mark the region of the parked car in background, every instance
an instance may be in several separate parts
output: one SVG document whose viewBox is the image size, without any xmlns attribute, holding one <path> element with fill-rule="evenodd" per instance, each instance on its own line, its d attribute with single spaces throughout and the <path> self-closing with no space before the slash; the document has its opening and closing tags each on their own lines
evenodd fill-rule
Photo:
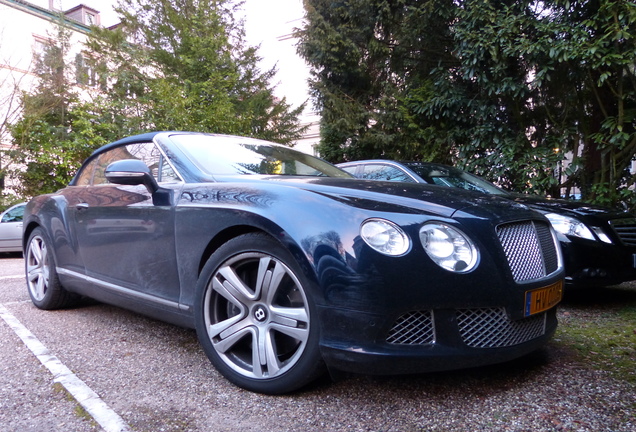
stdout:
<svg viewBox="0 0 636 432">
<path fill-rule="evenodd" d="M 636 219 L 633 214 L 622 210 L 606 208 L 581 202 L 548 198 L 508 192 L 481 178 L 456 168 L 440 164 L 420 162 L 397 162 L 385 160 L 364 160 L 339 164 L 338 166 L 358 178 L 376 180 L 431 184 L 499 196 L 518 203 L 522 203 L 543 213 L 550 221 L 557 232 L 564 255 L 567 285 L 574 287 L 589 287 L 611 285 L 627 281 L 636 280 Z"/>
<path fill-rule="evenodd" d="M 27 203 L 20 203 L 9 208 L 0 214 L 0 252 L 22 252 L 22 241 L 23 213 Z"/>
<path fill-rule="evenodd" d="M 398 374 L 459 368 L 496 363 L 519 357 L 545 344 L 557 327 L 556 306 L 562 295 L 563 272 L 560 251 L 552 226 L 541 214 L 495 196 L 477 196 L 466 191 L 452 194 L 434 186 L 358 180 L 329 163 L 290 148 L 251 138 L 180 132 L 155 132 L 131 137 L 103 146 L 87 159 L 69 186 L 55 193 L 35 197 L 26 207 L 24 231 L 25 259 L 28 293 L 38 309 L 69 307 L 80 294 L 195 329 L 202 347 L 215 367 L 230 381 L 252 391 L 281 394 L 302 387 L 329 368 L 357 373 Z"/>
</svg>

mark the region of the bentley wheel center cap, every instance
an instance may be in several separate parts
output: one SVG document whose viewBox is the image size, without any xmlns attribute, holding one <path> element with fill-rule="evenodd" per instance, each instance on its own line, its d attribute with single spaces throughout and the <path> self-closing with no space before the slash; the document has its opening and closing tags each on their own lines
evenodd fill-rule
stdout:
<svg viewBox="0 0 636 432">
<path fill-rule="evenodd" d="M 267 317 L 267 313 L 264 307 L 262 306 L 258 306 L 253 310 L 254 317 L 257 321 L 261 322 L 265 321 Z"/>
</svg>

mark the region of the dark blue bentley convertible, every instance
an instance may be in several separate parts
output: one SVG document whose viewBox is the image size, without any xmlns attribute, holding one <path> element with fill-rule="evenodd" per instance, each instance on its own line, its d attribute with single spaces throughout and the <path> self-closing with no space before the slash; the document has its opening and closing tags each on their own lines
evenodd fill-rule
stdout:
<svg viewBox="0 0 636 432">
<path fill-rule="evenodd" d="M 378 374 L 415 373 L 490 364 L 519 357 L 545 344 L 557 327 L 555 306 L 562 296 L 562 257 L 549 220 L 524 206 L 495 196 L 482 196 L 435 186 L 359 180 L 320 159 L 271 143 L 247 138 L 182 132 L 157 132 L 126 138 L 98 149 L 83 165 L 69 186 L 55 193 L 36 197 L 28 204 L 24 219 L 24 246 L 28 290 L 34 304 L 42 310 L 69 307 L 82 295 L 195 329 L 206 354 L 218 370 L 233 383 L 253 391 L 273 394 L 292 391 L 315 379 L 327 369 Z"/>
</svg>

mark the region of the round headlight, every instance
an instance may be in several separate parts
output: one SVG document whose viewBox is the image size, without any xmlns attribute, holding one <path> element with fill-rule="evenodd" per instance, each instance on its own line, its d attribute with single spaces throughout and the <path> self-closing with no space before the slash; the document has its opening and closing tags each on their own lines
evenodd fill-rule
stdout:
<svg viewBox="0 0 636 432">
<path fill-rule="evenodd" d="M 389 221 L 381 219 L 368 219 L 361 225 L 360 234 L 363 240 L 373 249 L 383 254 L 391 256 L 399 256 L 404 254 L 410 249 L 410 242 L 409 238 L 403 230 L 395 224 Z"/>
<path fill-rule="evenodd" d="M 478 253 L 477 249 L 470 239 L 458 229 L 442 223 L 427 223 L 420 230 L 420 239 L 425 250 L 429 257 L 437 264 L 441 267 L 447 270 L 459 273 L 467 272 L 471 270 L 476 266 L 478 259 Z"/>
</svg>

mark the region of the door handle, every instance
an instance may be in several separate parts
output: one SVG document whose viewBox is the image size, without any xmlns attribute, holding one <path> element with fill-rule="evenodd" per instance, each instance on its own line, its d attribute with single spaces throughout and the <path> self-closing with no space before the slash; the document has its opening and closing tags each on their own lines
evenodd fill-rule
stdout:
<svg viewBox="0 0 636 432">
<path fill-rule="evenodd" d="M 76 208 L 77 210 L 81 210 L 89 208 L 89 204 L 84 202 L 76 204 Z"/>
</svg>

